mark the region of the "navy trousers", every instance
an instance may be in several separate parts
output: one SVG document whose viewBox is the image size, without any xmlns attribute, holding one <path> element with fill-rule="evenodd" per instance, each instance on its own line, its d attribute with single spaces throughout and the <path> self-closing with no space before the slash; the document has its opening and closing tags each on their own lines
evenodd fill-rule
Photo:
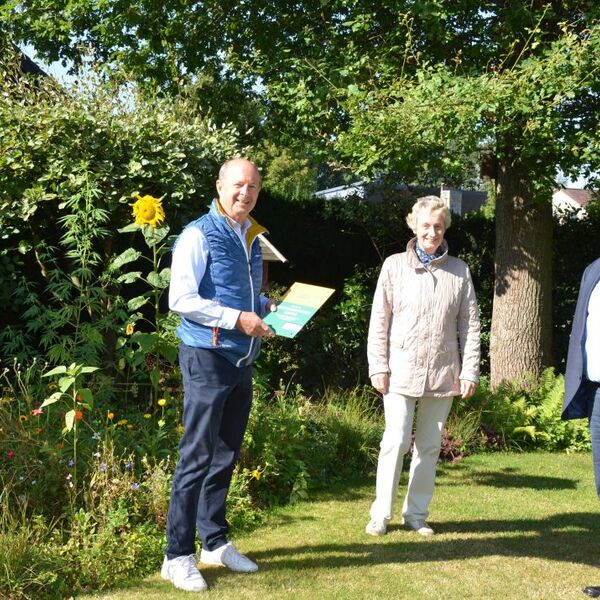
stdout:
<svg viewBox="0 0 600 600">
<path fill-rule="evenodd" d="M 227 543 L 228 524 L 226 518 L 226 501 L 235 463 L 238 458 L 251 407 L 252 397 L 252 366 L 238 368 L 214 351 L 190 347 L 181 343 L 179 353 L 184 389 L 183 433 L 179 447 L 179 457 L 173 480 L 167 523 L 167 559 L 195 553 L 196 531 L 202 541 L 202 547 L 212 551 Z"/>
<path fill-rule="evenodd" d="M 594 404 L 592 408 L 589 424 L 592 442 L 592 454 L 594 467 L 596 488 L 599 499 L 600 499 L 600 388 L 599 386 L 595 393 Z"/>
</svg>

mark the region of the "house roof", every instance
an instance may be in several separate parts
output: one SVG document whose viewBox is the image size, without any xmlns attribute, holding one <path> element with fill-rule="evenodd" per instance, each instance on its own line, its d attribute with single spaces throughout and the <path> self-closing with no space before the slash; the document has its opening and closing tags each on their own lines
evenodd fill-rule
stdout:
<svg viewBox="0 0 600 600">
<path fill-rule="evenodd" d="M 561 192 L 574 202 L 578 204 L 579 206 L 584 207 L 590 202 L 593 193 L 589 190 L 584 189 L 568 188 L 563 188 L 556 191 Z"/>
<path fill-rule="evenodd" d="M 271 262 L 276 262 L 278 261 L 284 263 L 288 261 L 267 238 L 263 234 L 259 234 L 258 237 L 262 253 L 262 257 L 264 261 Z"/>
</svg>

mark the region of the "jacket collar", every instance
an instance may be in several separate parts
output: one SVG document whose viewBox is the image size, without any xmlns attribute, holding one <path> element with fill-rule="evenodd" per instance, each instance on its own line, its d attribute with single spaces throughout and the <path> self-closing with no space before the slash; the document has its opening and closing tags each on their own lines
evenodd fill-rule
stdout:
<svg viewBox="0 0 600 600">
<path fill-rule="evenodd" d="M 248 215 L 247 220 L 250 224 L 245 231 L 245 239 L 248 252 L 250 251 L 252 244 L 258 235 L 262 233 L 268 233 L 268 230 Z M 210 210 L 214 215 L 223 219 L 227 224 L 227 225 L 233 229 L 233 221 L 225 212 L 217 198 L 215 198 L 211 206 Z"/>
<path fill-rule="evenodd" d="M 416 269 L 435 269 L 440 267 L 447 261 L 448 255 L 448 245 L 445 239 L 442 242 L 441 246 L 443 253 L 437 258 L 433 260 L 426 266 L 420 261 L 415 251 L 415 246 L 417 242 L 417 238 L 413 237 L 407 244 L 406 250 L 409 264 L 412 267 Z"/>
</svg>

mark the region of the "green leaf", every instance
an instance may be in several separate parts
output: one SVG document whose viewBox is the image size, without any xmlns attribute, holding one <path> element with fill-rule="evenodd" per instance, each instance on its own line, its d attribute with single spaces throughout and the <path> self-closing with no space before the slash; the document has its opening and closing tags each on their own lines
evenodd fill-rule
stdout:
<svg viewBox="0 0 600 600">
<path fill-rule="evenodd" d="M 65 415 L 65 427 L 66 431 L 70 432 L 73 429 L 75 420 L 75 410 L 69 410 Z"/>
<path fill-rule="evenodd" d="M 81 369 L 81 373 L 91 373 L 96 371 L 99 370 L 99 367 L 91 366 L 83 366 Z"/>
<path fill-rule="evenodd" d="M 150 373 L 150 378 L 152 386 L 155 388 L 159 385 L 158 384 L 160 377 L 160 370 L 158 369 L 153 369 Z"/>
<path fill-rule="evenodd" d="M 81 396 L 81 399 L 78 398 L 78 403 L 82 405 L 86 405 L 90 410 L 93 405 L 93 395 L 91 389 L 87 388 L 81 388 L 77 390 L 77 396 Z"/>
<path fill-rule="evenodd" d="M 136 223 L 132 223 L 130 224 L 117 230 L 120 233 L 127 233 L 139 231 L 142 227 L 138 224 Z"/>
<path fill-rule="evenodd" d="M 74 384 L 75 380 L 75 378 L 71 376 L 66 376 L 68 377 L 61 377 L 58 381 L 58 386 L 61 391 L 61 392 L 65 392 Z"/>
<path fill-rule="evenodd" d="M 128 301 L 127 306 L 129 311 L 135 311 L 148 302 L 147 298 L 143 296 L 139 296 L 134 298 L 133 298 Z"/>
<path fill-rule="evenodd" d="M 44 400 L 40 407 L 41 408 L 48 406 L 55 403 L 62 397 L 63 393 L 61 392 L 54 392 L 53 394 Z"/>
<path fill-rule="evenodd" d="M 46 377 L 53 376 L 59 374 L 65 373 L 67 371 L 67 367 L 63 365 L 56 367 L 50 371 L 42 375 L 42 377 Z"/>
<path fill-rule="evenodd" d="M 165 268 L 159 273 L 153 271 L 148 274 L 147 279 L 149 284 L 156 288 L 163 289 L 167 288 L 169 286 L 170 276 L 170 268 Z"/>
<path fill-rule="evenodd" d="M 132 262 L 138 259 L 142 254 L 141 252 L 136 250 L 132 248 L 128 248 L 123 252 L 112 260 L 109 266 L 109 271 L 114 271 L 120 269 L 124 265 L 128 263 Z"/>
<path fill-rule="evenodd" d="M 142 274 L 142 271 L 136 271 L 132 272 L 128 272 L 123 274 L 117 278 L 117 282 L 127 284 L 133 283 L 139 280 Z"/>
<path fill-rule="evenodd" d="M 158 351 L 165 359 L 171 363 L 175 363 L 177 359 L 178 349 L 177 345 L 169 343 L 162 339 L 160 339 L 158 343 Z"/>
<path fill-rule="evenodd" d="M 169 227 L 165 225 L 166 226 L 158 227 L 154 228 L 148 225 L 144 225 L 142 229 L 144 237 L 146 242 L 149 247 L 153 247 L 159 243 L 168 235 L 169 231 Z"/>
<path fill-rule="evenodd" d="M 155 332 L 149 333 L 136 332 L 131 339 L 137 343 L 138 343 L 142 352 L 147 352 L 154 349 L 156 345 L 157 335 Z"/>
</svg>

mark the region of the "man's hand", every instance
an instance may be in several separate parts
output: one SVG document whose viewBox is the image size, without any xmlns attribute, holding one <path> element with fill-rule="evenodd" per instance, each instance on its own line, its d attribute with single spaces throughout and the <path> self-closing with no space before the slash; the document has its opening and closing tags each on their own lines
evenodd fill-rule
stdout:
<svg viewBox="0 0 600 600">
<path fill-rule="evenodd" d="M 475 391 L 477 384 L 469 380 L 462 380 L 461 378 L 460 382 L 461 398 L 466 399 L 472 397 Z"/>
<path fill-rule="evenodd" d="M 242 311 L 239 316 L 235 327 L 247 335 L 254 337 L 273 336 L 273 332 L 264 321 L 253 312 L 248 312 Z"/>
<path fill-rule="evenodd" d="M 378 373 L 371 376 L 371 382 L 373 386 L 376 390 L 384 395 L 388 393 L 389 385 L 389 373 Z"/>
</svg>

